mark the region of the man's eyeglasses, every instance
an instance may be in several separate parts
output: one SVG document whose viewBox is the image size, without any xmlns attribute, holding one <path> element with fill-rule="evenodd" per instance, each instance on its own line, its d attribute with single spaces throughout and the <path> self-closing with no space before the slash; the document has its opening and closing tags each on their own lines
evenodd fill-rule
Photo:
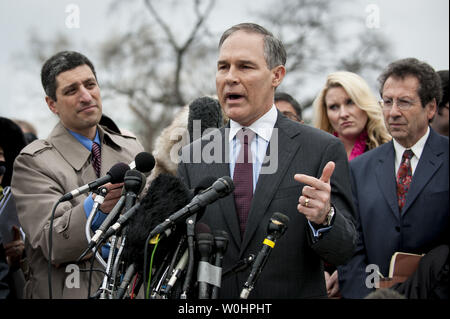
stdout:
<svg viewBox="0 0 450 319">
<path fill-rule="evenodd" d="M 391 110 L 395 103 L 400 110 L 404 111 L 410 109 L 415 103 L 415 101 L 411 101 L 406 99 L 399 99 L 395 100 L 391 99 L 383 99 L 379 101 L 380 106 L 384 109 L 382 110 Z"/>
</svg>

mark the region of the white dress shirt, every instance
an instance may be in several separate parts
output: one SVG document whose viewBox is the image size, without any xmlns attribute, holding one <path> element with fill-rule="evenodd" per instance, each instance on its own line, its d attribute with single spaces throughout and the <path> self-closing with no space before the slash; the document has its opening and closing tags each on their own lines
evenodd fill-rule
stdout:
<svg viewBox="0 0 450 319">
<path fill-rule="evenodd" d="M 425 135 L 416 142 L 417 143 L 410 148 L 414 155 L 411 159 L 411 163 L 412 175 L 413 176 L 419 161 L 427 140 L 430 132 L 429 126 Z M 406 148 L 399 144 L 394 137 L 393 141 L 395 152 L 395 167 L 396 177 L 400 166 L 403 154 Z"/>
<path fill-rule="evenodd" d="M 262 164 L 264 160 L 269 143 L 277 118 L 277 110 L 274 104 L 269 111 L 247 128 L 256 133 L 255 136 L 250 145 L 252 154 L 253 172 L 253 191 L 254 193 L 258 179 Z M 229 150 L 230 149 L 229 155 L 230 171 L 230 175 L 233 176 L 236 159 L 240 151 L 241 145 L 240 141 L 236 137 L 236 133 L 244 127 L 230 118 Z"/>
</svg>

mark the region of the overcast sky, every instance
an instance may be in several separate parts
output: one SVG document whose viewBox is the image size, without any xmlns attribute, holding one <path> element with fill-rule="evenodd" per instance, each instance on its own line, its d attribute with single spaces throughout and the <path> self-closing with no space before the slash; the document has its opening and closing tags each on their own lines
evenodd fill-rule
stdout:
<svg viewBox="0 0 450 319">
<path fill-rule="evenodd" d="M 120 15 L 108 13 L 107 9 L 112 0 L 0 0 L 0 39 L 2 43 L 0 53 L 0 115 L 12 118 L 19 118 L 31 121 L 38 128 L 39 138 L 45 138 L 56 121 L 46 106 L 39 76 L 39 66 L 28 68 L 27 62 L 19 59 L 29 49 L 28 40 L 29 33 L 32 31 L 47 39 L 60 32 L 73 39 L 81 51 L 89 56 L 96 43 L 112 32 L 117 32 L 126 28 L 127 19 L 120 19 Z M 359 0 L 355 6 L 350 9 L 353 13 L 365 17 L 371 13 L 370 8 L 379 10 L 379 29 L 388 36 L 394 46 L 394 56 L 399 58 L 414 57 L 429 63 L 437 70 L 449 69 L 449 0 Z M 240 22 L 252 20 L 248 10 L 262 5 L 262 0 L 217 0 L 217 6 L 209 20 L 213 31 L 220 33 L 227 27 Z M 80 28 L 68 28 L 66 24 L 69 14 L 70 4 L 75 4 L 80 11 Z M 182 19 L 173 19 L 173 23 L 179 20 L 178 27 L 183 30 Z M 122 122 L 121 125 L 126 126 L 131 122 Z M 113 112 L 126 112 L 126 109 L 118 110 Z M 183 4 L 187 0 L 178 0 Z M 117 119 L 117 114 L 112 116 Z M 182 10 L 178 14 L 183 15 Z"/>
</svg>

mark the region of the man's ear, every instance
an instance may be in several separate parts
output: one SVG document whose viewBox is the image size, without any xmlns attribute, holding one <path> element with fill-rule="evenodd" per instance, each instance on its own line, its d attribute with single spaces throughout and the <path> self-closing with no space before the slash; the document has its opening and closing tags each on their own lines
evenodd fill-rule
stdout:
<svg viewBox="0 0 450 319">
<path fill-rule="evenodd" d="M 57 114 L 55 115 L 59 115 L 58 111 L 56 107 L 56 101 L 54 101 L 51 97 L 47 96 L 46 95 L 45 100 L 48 106 L 52 113 Z"/>
<path fill-rule="evenodd" d="M 436 99 L 434 99 L 431 101 L 426 105 L 427 113 L 428 120 L 431 121 L 434 117 L 436 113 L 437 109 L 437 106 Z"/>
<path fill-rule="evenodd" d="M 272 79 L 272 83 L 275 88 L 279 86 L 282 82 L 286 73 L 286 68 L 282 65 L 280 65 L 272 69 L 272 75 L 273 75 Z"/>
</svg>

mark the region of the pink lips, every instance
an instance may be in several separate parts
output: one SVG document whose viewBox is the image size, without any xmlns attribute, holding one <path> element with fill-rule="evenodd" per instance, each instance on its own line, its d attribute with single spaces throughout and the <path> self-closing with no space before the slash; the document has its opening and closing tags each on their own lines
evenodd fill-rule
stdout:
<svg viewBox="0 0 450 319">
<path fill-rule="evenodd" d="M 348 127 L 353 125 L 353 122 L 349 121 L 345 121 L 347 122 L 343 122 L 341 125 L 341 127 Z"/>
</svg>

